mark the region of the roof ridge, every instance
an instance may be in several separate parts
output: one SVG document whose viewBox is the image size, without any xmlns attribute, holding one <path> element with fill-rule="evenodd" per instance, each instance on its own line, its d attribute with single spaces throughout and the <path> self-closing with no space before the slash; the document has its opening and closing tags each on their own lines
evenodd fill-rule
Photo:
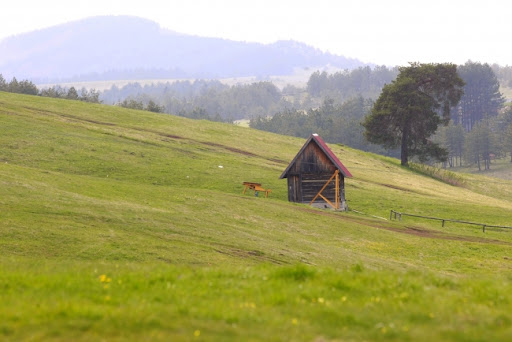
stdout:
<svg viewBox="0 0 512 342">
<path fill-rule="evenodd" d="M 310 134 L 310 136 L 288 166 L 283 172 L 279 178 L 281 179 L 286 177 L 286 175 L 299 156 L 305 149 L 308 144 L 313 140 L 327 156 L 344 177 L 350 178 L 353 177 L 352 175 L 339 159 L 327 145 L 323 139 L 316 133 Z"/>
</svg>

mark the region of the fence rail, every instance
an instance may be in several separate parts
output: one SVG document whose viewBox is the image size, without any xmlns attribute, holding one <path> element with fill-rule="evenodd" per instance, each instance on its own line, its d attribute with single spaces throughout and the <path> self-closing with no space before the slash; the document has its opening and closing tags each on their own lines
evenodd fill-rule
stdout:
<svg viewBox="0 0 512 342">
<path fill-rule="evenodd" d="M 485 228 L 495 228 L 512 229 L 512 227 L 508 226 L 490 225 L 491 224 L 478 223 L 466 221 L 450 219 L 439 218 L 435 217 L 424 216 L 418 215 L 399 212 L 392 210 L 391 209 L 390 216 L 390 220 L 392 220 L 394 215 L 394 217 L 395 221 L 398 217 L 399 222 L 400 220 L 401 222 L 402 216 L 406 216 L 422 218 L 426 219 L 442 221 L 442 227 L 446 226 L 445 225 L 445 222 L 451 222 L 464 224 L 482 226 L 482 229 L 485 234 Z"/>
</svg>

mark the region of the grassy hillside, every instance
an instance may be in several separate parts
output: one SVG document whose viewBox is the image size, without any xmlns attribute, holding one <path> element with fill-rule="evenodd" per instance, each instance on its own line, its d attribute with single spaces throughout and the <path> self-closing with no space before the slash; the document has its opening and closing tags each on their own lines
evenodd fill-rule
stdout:
<svg viewBox="0 0 512 342">
<path fill-rule="evenodd" d="M 277 179 L 305 141 L 225 124 L 197 121 L 101 105 L 0 93 L 0 339 L 9 341 L 28 340 L 219 340 L 317 341 L 352 340 L 430 341 L 435 340 L 511 340 L 512 278 L 512 231 L 487 230 L 465 225 L 448 224 L 443 228 L 439 222 L 405 218 L 402 222 L 388 221 L 391 208 L 408 213 L 512 226 L 512 182 L 486 183 L 474 175 L 457 176 L 458 187 L 401 167 L 396 160 L 359 152 L 343 146 L 330 146 L 355 177 L 346 181 L 349 206 L 358 212 L 338 213 L 287 202 L 286 181 Z M 242 181 L 258 181 L 273 191 L 268 199 L 242 193 Z"/>
<path fill-rule="evenodd" d="M 482 167 L 479 171 L 476 165 L 468 166 L 456 167 L 450 170 L 457 172 L 479 175 L 480 176 L 486 176 L 476 178 L 481 181 L 485 181 L 487 183 L 500 183 L 502 179 L 508 180 L 512 180 L 512 164 L 509 156 L 505 158 L 492 160 L 490 167 L 490 169 L 486 170 Z"/>
</svg>

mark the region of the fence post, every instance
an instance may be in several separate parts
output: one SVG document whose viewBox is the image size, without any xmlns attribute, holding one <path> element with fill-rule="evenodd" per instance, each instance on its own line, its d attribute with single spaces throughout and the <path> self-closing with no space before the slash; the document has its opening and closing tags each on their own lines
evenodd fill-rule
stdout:
<svg viewBox="0 0 512 342">
<path fill-rule="evenodd" d="M 485 233 L 488 225 L 487 224 L 472 222 L 462 221 L 451 219 L 446 219 L 434 217 L 429 217 L 411 214 L 404 213 L 395 211 L 396 210 L 390 210 L 390 220 L 395 219 L 393 220 L 397 220 L 397 216 L 399 221 L 403 220 L 402 219 L 402 213 L 406 216 L 410 216 L 417 217 L 434 220 L 438 220 L 442 221 L 442 227 L 445 227 L 446 222 L 452 222 L 465 224 L 479 226 L 477 225 L 481 225 L 483 233 Z M 490 224 L 489 227 L 493 228 L 501 228 L 512 229 L 512 226 L 499 226 Z"/>
</svg>

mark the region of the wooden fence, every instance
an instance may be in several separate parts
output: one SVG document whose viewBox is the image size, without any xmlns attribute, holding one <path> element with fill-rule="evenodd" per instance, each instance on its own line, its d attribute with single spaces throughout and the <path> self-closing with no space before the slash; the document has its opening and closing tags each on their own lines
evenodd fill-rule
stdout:
<svg viewBox="0 0 512 342">
<path fill-rule="evenodd" d="M 390 220 L 394 219 L 396 220 L 398 216 L 398 220 L 401 221 L 402 217 L 402 216 L 406 216 L 422 218 L 431 220 L 435 220 L 442 221 L 442 227 L 446 226 L 445 225 L 445 222 L 451 222 L 464 224 L 482 226 L 483 231 L 485 234 L 485 229 L 488 228 L 495 228 L 512 229 L 512 227 L 508 226 L 490 225 L 488 224 L 478 223 L 466 221 L 457 220 L 432 217 L 418 215 L 403 213 L 392 210 L 391 209 L 390 216 Z"/>
</svg>

